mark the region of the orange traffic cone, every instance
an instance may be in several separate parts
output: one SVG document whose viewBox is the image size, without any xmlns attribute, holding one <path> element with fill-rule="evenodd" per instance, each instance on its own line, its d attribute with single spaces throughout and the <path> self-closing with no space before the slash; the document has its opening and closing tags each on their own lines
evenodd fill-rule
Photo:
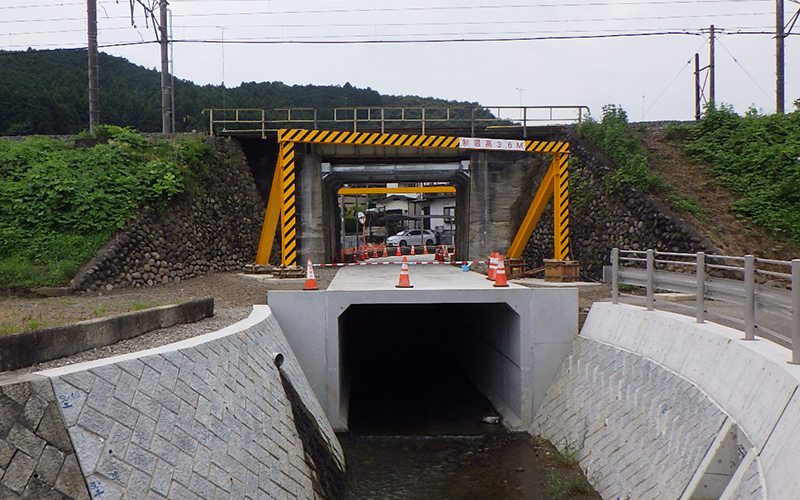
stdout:
<svg viewBox="0 0 800 500">
<path fill-rule="evenodd" d="M 444 247 L 443 256 L 443 260 L 448 260 L 449 258 L 448 246 L 446 244 Z"/>
<path fill-rule="evenodd" d="M 497 267 L 495 275 L 495 280 L 494 287 L 509 287 L 506 277 L 503 258 L 502 256 L 498 256 Z"/>
<path fill-rule="evenodd" d="M 415 251 L 415 246 L 413 245 L 411 245 L 410 255 L 414 255 L 416 254 Z"/>
<path fill-rule="evenodd" d="M 383 249 L 382 257 L 388 257 L 388 253 L 387 248 L 385 245 Z"/>
<path fill-rule="evenodd" d="M 398 244 L 396 252 L 396 256 L 401 256 L 402 254 L 400 246 Z"/>
<path fill-rule="evenodd" d="M 318 287 L 315 278 L 313 270 L 312 263 L 311 259 L 308 259 L 307 264 L 307 268 L 306 279 L 305 283 L 304 290 L 318 290 Z"/>
<path fill-rule="evenodd" d="M 436 251 L 434 259 L 436 261 L 443 261 L 443 257 L 441 252 L 441 248 L 442 247 L 438 246 L 436 247 Z"/>
<path fill-rule="evenodd" d="M 400 273 L 399 282 L 396 286 L 398 288 L 411 288 L 414 286 L 410 284 L 410 279 L 408 270 L 407 257 L 404 256 L 402 266 L 401 264 L 401 269 Z"/>
<path fill-rule="evenodd" d="M 373 254 L 373 258 L 377 258 L 379 257 L 378 252 L 377 246 L 374 250 Z"/>
<path fill-rule="evenodd" d="M 491 280 L 495 280 L 496 269 L 497 263 L 496 257 L 496 253 L 492 253 L 490 256 L 489 261 L 489 265 L 488 274 L 486 279 Z"/>
<path fill-rule="evenodd" d="M 428 250 L 427 245 L 423 245 L 423 253 L 424 255 L 428 255 L 429 254 Z"/>
</svg>

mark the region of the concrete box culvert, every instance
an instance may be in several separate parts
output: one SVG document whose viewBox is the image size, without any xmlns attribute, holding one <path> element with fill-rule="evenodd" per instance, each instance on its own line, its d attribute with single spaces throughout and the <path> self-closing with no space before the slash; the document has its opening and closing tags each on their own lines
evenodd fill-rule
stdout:
<svg viewBox="0 0 800 500">
<path fill-rule="evenodd" d="M 512 430 L 526 430 L 577 333 L 577 289 L 531 289 L 514 287 L 509 289 L 473 290 L 385 290 L 353 291 L 332 290 L 317 292 L 276 291 L 269 294 L 270 305 L 334 429 L 338 431 L 349 430 L 348 419 L 353 378 L 353 355 L 369 355 L 371 348 L 357 342 L 377 342 L 371 349 L 392 355 L 392 362 L 401 364 L 404 351 L 410 367 L 424 353 L 426 343 L 436 343 L 438 356 L 428 363 L 443 362 L 445 356 L 464 373 L 502 416 L 504 424 Z M 424 315 L 432 326 L 415 325 L 414 317 Z M 371 330 L 375 335 L 364 335 Z"/>
<path fill-rule="evenodd" d="M 351 305 L 339 317 L 341 419 L 346 421 L 351 432 L 373 434 L 394 434 L 441 433 L 478 434 L 488 430 L 479 424 L 483 416 L 494 414 L 495 406 L 518 417 L 523 413 L 521 406 L 524 381 L 520 364 L 520 316 L 507 303 L 452 304 L 373 304 Z"/>
</svg>

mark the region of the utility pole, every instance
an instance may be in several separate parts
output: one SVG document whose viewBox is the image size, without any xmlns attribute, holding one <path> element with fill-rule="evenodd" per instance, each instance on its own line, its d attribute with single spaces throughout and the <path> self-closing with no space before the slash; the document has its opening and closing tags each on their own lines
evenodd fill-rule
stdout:
<svg viewBox="0 0 800 500">
<path fill-rule="evenodd" d="M 700 70 L 699 54 L 697 52 L 694 59 L 695 61 L 695 120 L 698 121 L 701 119 L 701 98 L 700 75 L 701 68 Z"/>
<path fill-rule="evenodd" d="M 88 66 L 89 100 L 89 129 L 90 133 L 94 133 L 97 125 L 99 125 L 100 110 L 99 95 L 99 68 L 98 49 L 97 26 L 97 15 L 96 0 L 87 0 L 88 40 Z"/>
<path fill-rule="evenodd" d="M 784 77 L 785 65 L 785 60 L 784 41 L 786 36 L 784 32 L 784 4 L 783 0 L 776 0 L 776 113 L 781 114 L 785 112 L 784 104 L 785 90 L 785 81 Z"/>
<path fill-rule="evenodd" d="M 160 21 L 159 25 L 161 52 L 161 82 L 162 104 L 162 133 L 167 134 L 172 134 L 171 105 L 171 99 L 169 63 L 169 52 L 168 25 L 167 0 L 160 0 Z"/>
<path fill-rule="evenodd" d="M 709 90 L 709 101 L 712 106 L 716 107 L 715 88 L 715 29 L 714 25 L 710 25 L 710 41 L 709 82 L 710 89 Z"/>
</svg>

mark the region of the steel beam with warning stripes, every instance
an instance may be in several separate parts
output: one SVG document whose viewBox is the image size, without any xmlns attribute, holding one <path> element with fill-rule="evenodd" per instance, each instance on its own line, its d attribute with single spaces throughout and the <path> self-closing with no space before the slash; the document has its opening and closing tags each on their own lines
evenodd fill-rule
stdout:
<svg viewBox="0 0 800 500">
<path fill-rule="evenodd" d="M 268 264 L 277 222 L 280 218 L 281 250 L 281 263 L 286 266 L 296 266 L 298 257 L 295 164 L 295 144 L 320 144 L 368 146 L 404 147 L 443 149 L 460 149 L 460 137 L 392 133 L 358 132 L 294 129 L 283 129 L 278 131 L 279 154 L 255 264 Z M 570 255 L 568 181 L 569 142 L 564 142 L 524 140 L 524 152 L 553 154 L 553 162 L 529 209 L 528 213 L 514 239 L 507 255 L 511 258 L 519 258 L 551 194 L 553 194 L 555 212 L 554 229 L 555 260 L 567 260 Z M 514 141 L 519 143 L 519 151 L 523 151 L 521 141 Z M 490 150 L 493 148 L 473 148 Z"/>
</svg>

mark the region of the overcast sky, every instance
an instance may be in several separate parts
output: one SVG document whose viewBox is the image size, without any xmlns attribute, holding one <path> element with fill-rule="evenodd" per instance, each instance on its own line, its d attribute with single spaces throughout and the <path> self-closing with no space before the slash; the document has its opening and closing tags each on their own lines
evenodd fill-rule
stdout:
<svg viewBox="0 0 800 500">
<path fill-rule="evenodd" d="M 249 81 L 281 81 L 287 84 L 351 85 L 372 88 L 384 94 L 409 94 L 479 102 L 484 105 L 588 105 L 596 117 L 605 103 L 622 104 L 632 121 L 694 118 L 694 53 L 700 52 L 701 67 L 709 63 L 708 27 L 712 24 L 722 32 L 717 39 L 717 101 L 732 104 L 740 114 L 752 106 L 767 114 L 775 111 L 775 38 L 768 34 L 742 34 L 746 32 L 774 32 L 776 2 L 772 0 L 374 0 L 171 0 L 175 76 L 202 84 L 225 84 L 230 87 Z M 9 50 L 86 47 L 86 1 L 75 0 L 0 0 L 0 48 Z M 158 44 L 111 46 L 117 44 L 155 41 L 154 31 L 138 5 L 132 19 L 129 0 L 97 0 L 100 50 L 149 68 L 160 67 Z M 793 100 L 800 98 L 800 35 L 786 38 L 786 109 L 791 112 Z M 794 0 L 785 0 L 785 16 L 787 23 L 800 7 Z"/>
</svg>

